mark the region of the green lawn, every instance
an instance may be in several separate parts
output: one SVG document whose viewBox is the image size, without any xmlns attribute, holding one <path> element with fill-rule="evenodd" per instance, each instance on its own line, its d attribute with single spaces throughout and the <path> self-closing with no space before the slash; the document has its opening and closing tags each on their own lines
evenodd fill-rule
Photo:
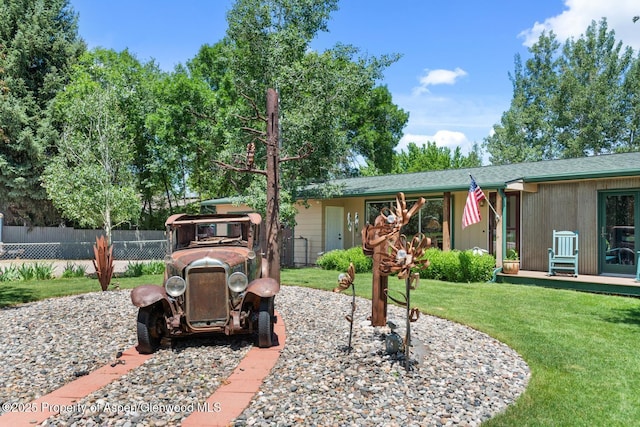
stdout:
<svg viewBox="0 0 640 427">
<path fill-rule="evenodd" d="M 411 306 L 417 306 L 424 312 L 461 323 L 485 332 L 514 348 L 528 363 L 533 373 L 528 388 L 521 398 L 504 413 L 487 422 L 483 426 L 618 426 L 640 425 L 640 299 L 582 293 L 529 286 L 481 283 L 463 284 L 434 281 L 422 281 L 417 290 L 411 292 Z M 282 271 L 282 283 L 331 290 L 336 286 L 338 272 L 315 269 L 300 269 Z M 371 274 L 357 274 L 355 282 L 357 294 L 371 298 Z M 388 280 L 391 289 L 404 289 L 404 283 L 392 277 Z"/>
<path fill-rule="evenodd" d="M 482 331 L 506 343 L 520 353 L 532 369 L 532 376 L 528 389 L 521 398 L 504 413 L 487 422 L 483 426 L 618 426 L 640 425 L 640 413 L 640 299 L 600 295 L 516 285 L 479 283 L 462 284 L 423 280 L 411 296 L 412 306 L 417 306 L 424 312 L 465 324 Z M 84 278 L 0 283 L 0 307 L 45 298 L 101 290 L 97 280 Z M 308 268 L 282 271 L 282 283 L 330 290 L 336 287 L 338 272 Z M 122 288 L 131 288 L 144 283 L 161 284 L 162 275 L 133 278 L 118 278 L 113 280 Z M 371 274 L 358 274 L 355 281 L 357 294 L 371 298 Z M 405 284 L 394 278 L 389 278 L 391 289 L 403 289 Z"/>
<path fill-rule="evenodd" d="M 79 294 L 83 293 L 101 291 L 100 285 L 97 279 L 83 278 L 57 278 L 50 280 L 36 280 L 5 282 L 0 282 L 0 307 L 4 307 L 21 303 L 29 302 L 47 298 Z M 131 278 L 113 278 L 110 289 L 113 289 L 116 285 L 122 289 L 129 289 L 142 284 L 162 284 L 163 275 L 149 275 Z"/>
</svg>

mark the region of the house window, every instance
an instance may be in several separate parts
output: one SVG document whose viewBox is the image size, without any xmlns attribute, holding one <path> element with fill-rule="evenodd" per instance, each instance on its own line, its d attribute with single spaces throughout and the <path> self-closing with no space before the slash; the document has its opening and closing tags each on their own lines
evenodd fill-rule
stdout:
<svg viewBox="0 0 640 427">
<path fill-rule="evenodd" d="M 443 208 L 443 199 L 439 198 L 427 199 L 425 203 L 419 211 L 413 215 L 409 222 L 403 229 L 405 235 L 409 238 L 420 232 L 431 239 L 433 246 L 442 247 L 442 230 Z M 396 200 L 386 200 L 384 201 L 376 201 L 366 202 L 366 216 L 368 224 L 374 224 L 376 218 L 380 213 L 383 208 L 395 209 Z M 407 200 L 407 207 L 410 208 L 417 201 L 415 200 Z"/>
</svg>

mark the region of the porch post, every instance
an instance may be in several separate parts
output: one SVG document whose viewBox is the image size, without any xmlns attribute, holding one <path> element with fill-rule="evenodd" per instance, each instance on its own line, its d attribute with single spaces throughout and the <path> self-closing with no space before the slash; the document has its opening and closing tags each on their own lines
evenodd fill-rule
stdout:
<svg viewBox="0 0 640 427">
<path fill-rule="evenodd" d="M 498 197 L 496 199 L 496 211 L 501 213 L 500 219 L 498 224 L 496 224 L 496 267 L 502 267 L 504 255 L 506 254 L 506 218 L 507 210 L 506 195 L 502 189 L 498 189 Z"/>
<path fill-rule="evenodd" d="M 451 213 L 451 192 L 444 192 L 443 203 L 443 210 L 442 233 L 442 250 L 447 251 L 451 249 L 450 221 L 449 221 Z"/>
</svg>

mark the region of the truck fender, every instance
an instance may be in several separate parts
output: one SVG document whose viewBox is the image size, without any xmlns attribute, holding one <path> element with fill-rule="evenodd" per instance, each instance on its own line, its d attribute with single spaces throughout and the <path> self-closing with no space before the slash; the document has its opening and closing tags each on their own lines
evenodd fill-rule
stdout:
<svg viewBox="0 0 640 427">
<path fill-rule="evenodd" d="M 164 287 L 156 285 L 142 285 L 135 288 L 131 291 L 131 300 L 135 307 L 147 307 L 159 301 L 164 300 L 168 306 L 170 304 Z"/>
<path fill-rule="evenodd" d="M 280 288 L 280 284 L 275 279 L 269 278 L 260 278 L 250 282 L 246 290 L 246 294 L 253 294 L 261 298 L 267 298 L 275 296 L 279 292 Z"/>
</svg>

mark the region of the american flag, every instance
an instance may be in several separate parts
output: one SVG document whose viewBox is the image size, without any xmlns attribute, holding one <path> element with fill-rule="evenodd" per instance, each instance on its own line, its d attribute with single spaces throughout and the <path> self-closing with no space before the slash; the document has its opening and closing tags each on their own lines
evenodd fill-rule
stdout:
<svg viewBox="0 0 640 427">
<path fill-rule="evenodd" d="M 481 221 L 481 216 L 479 210 L 478 202 L 485 199 L 485 195 L 472 176 L 471 178 L 471 182 L 463 213 L 462 224 L 463 229 L 470 225 L 477 223 Z"/>
</svg>

